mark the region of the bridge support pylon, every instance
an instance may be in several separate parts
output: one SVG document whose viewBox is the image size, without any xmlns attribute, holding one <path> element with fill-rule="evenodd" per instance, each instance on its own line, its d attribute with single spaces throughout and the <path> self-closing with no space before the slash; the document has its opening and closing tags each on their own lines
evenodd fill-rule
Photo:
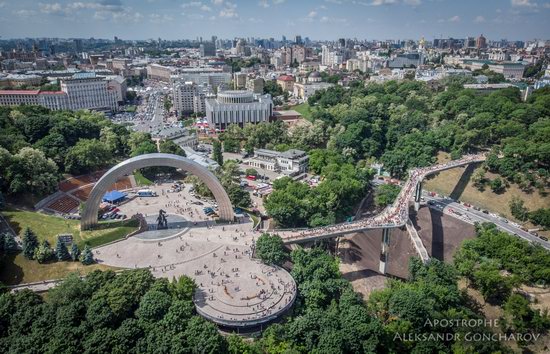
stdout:
<svg viewBox="0 0 550 354">
<path fill-rule="evenodd" d="M 379 268 L 379 272 L 382 274 L 386 274 L 386 266 L 388 259 L 388 252 L 390 241 L 390 235 L 391 229 L 389 228 L 384 228 L 383 230 L 381 248 L 380 259 Z"/>
<path fill-rule="evenodd" d="M 419 210 L 422 193 L 422 183 L 420 180 L 416 186 L 415 190 L 414 201 L 414 207 L 415 211 L 417 211 Z"/>
</svg>

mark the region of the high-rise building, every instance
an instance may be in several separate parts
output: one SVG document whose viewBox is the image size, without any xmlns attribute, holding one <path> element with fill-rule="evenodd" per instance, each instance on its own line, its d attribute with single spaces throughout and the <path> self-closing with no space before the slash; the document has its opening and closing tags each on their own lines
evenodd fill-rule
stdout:
<svg viewBox="0 0 550 354">
<path fill-rule="evenodd" d="M 248 78 L 246 82 L 246 88 L 251 91 L 255 94 L 263 94 L 264 86 L 264 79 L 260 77 L 256 77 L 258 78 Z"/>
<path fill-rule="evenodd" d="M 208 85 L 198 85 L 192 82 L 187 82 L 175 81 L 172 85 L 172 96 L 174 104 L 174 107 L 178 115 L 186 115 L 192 113 L 201 113 L 205 112 L 205 101 L 208 96 L 212 94 L 212 88 Z"/>
<path fill-rule="evenodd" d="M 487 48 L 486 38 L 485 38 L 482 33 L 476 40 L 476 48 L 481 49 Z"/>
<path fill-rule="evenodd" d="M 79 53 L 82 52 L 83 49 L 82 44 L 82 40 L 80 39 L 74 39 L 73 42 L 74 51 L 75 53 Z"/>
<path fill-rule="evenodd" d="M 246 87 L 247 75 L 246 73 L 238 72 L 233 74 L 233 85 L 235 90 L 243 89 Z"/>
<path fill-rule="evenodd" d="M 296 35 L 295 38 L 295 44 L 297 45 L 301 45 L 302 43 L 302 39 L 300 35 Z"/>
<path fill-rule="evenodd" d="M 201 57 L 209 57 L 216 56 L 216 49 L 215 42 L 205 42 L 200 44 L 200 53 Z"/>
</svg>

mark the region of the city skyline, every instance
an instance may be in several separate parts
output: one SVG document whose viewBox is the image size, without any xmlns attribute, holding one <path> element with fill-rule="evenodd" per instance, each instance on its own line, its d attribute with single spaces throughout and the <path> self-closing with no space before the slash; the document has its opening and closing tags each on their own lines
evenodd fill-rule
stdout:
<svg viewBox="0 0 550 354">
<path fill-rule="evenodd" d="M 482 34 L 491 39 L 527 40 L 537 38 L 546 38 L 550 28 L 547 18 L 550 13 L 550 0 L 492 0 L 480 2 L 468 1 L 459 2 L 439 0 L 310 0 L 297 2 L 288 0 L 252 0 L 248 1 L 204 0 L 200 1 L 150 0 L 132 1 L 122 0 L 75 1 L 71 0 L 43 1 L 36 3 L 29 0 L 22 0 L 15 3 L 0 0 L 0 38 L 47 37 L 98 38 L 147 39 L 151 38 L 180 39 L 208 38 L 213 35 L 223 38 L 246 37 L 281 38 L 284 34 L 290 39 L 299 34 L 304 38 L 332 40 L 341 37 L 367 39 L 418 39 L 422 37 L 428 40 L 447 37 L 462 38 Z"/>
</svg>

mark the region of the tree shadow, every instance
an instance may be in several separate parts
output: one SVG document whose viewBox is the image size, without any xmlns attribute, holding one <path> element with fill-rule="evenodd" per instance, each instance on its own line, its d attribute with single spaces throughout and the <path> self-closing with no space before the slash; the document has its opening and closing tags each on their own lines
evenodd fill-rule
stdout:
<svg viewBox="0 0 550 354">
<path fill-rule="evenodd" d="M 350 272 L 343 274 L 344 278 L 351 282 L 357 280 L 362 279 L 366 279 L 374 276 L 378 276 L 381 275 L 380 273 L 371 269 L 366 269 L 362 270 L 359 270 Z"/>
<path fill-rule="evenodd" d="M 0 282 L 6 285 L 14 285 L 19 284 L 22 282 L 24 274 L 23 269 L 15 263 L 15 258 L 20 253 L 11 253 L 9 254 L 4 254 L 0 255 Z"/>
</svg>

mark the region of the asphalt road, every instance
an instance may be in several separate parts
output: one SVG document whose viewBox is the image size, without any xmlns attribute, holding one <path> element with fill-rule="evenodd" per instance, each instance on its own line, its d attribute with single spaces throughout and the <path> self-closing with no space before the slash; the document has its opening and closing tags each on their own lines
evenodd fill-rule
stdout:
<svg viewBox="0 0 550 354">
<path fill-rule="evenodd" d="M 537 243 L 550 251 L 550 242 L 541 239 L 523 230 L 509 221 L 495 214 L 486 214 L 482 212 L 453 201 L 452 200 L 439 197 L 432 197 L 427 195 L 423 196 L 426 201 L 433 201 L 432 205 L 428 204 L 429 207 L 439 210 L 446 214 L 462 220 L 471 224 L 485 222 L 489 222 L 494 224 L 501 230 L 533 243 Z"/>
</svg>

